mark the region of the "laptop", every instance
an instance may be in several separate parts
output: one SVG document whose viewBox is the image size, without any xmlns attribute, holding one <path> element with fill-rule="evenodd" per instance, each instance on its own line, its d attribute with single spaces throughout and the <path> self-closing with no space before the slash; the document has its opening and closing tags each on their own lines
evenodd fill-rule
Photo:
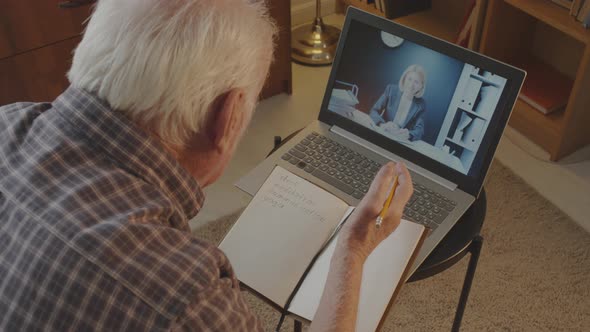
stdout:
<svg viewBox="0 0 590 332">
<path fill-rule="evenodd" d="M 352 206 L 359 203 L 379 168 L 389 161 L 405 163 L 410 171 L 415 191 L 404 212 L 404 219 L 423 224 L 432 229 L 416 259 L 409 275 L 413 273 L 462 216 L 479 195 L 501 136 L 505 128 L 526 74 L 521 70 L 477 53 L 352 7 L 348 10 L 318 119 L 303 129 L 275 152 L 236 183 L 237 187 L 252 195 L 256 193 L 276 165 L 280 166 L 336 195 Z"/>
</svg>

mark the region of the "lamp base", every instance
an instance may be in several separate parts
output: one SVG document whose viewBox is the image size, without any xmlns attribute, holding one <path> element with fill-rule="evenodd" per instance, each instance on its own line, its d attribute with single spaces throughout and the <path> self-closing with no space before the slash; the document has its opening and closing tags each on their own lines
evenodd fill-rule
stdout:
<svg viewBox="0 0 590 332">
<path fill-rule="evenodd" d="M 314 23 L 297 28 L 292 31 L 292 49 L 291 54 L 294 61 L 304 64 L 311 65 L 330 65 L 333 61 L 336 51 L 338 40 L 341 32 L 340 29 L 324 24 L 321 18 L 316 18 Z"/>
</svg>

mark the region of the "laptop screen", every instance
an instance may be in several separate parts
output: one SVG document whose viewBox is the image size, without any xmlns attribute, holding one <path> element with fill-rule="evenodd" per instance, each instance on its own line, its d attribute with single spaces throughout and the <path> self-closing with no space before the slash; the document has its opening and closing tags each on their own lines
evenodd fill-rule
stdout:
<svg viewBox="0 0 590 332">
<path fill-rule="evenodd" d="M 446 165 L 467 176 L 474 165 L 477 153 L 482 147 L 482 142 L 507 81 L 504 77 L 415 43 L 402 37 L 352 20 L 336 73 L 327 109 L 368 128 L 382 136 L 401 144 L 429 158 Z"/>
<path fill-rule="evenodd" d="M 483 56 L 471 57 L 474 53 L 387 21 L 381 25 L 393 24 L 393 28 L 383 28 L 350 18 L 340 41 L 339 53 L 333 69 L 322 110 L 366 128 L 351 131 L 356 134 L 370 130 L 372 134 L 359 136 L 363 138 L 379 136 L 379 142 L 388 141 L 387 149 L 402 152 L 402 157 L 415 162 L 416 158 L 406 158 L 418 155 L 429 160 L 429 164 L 443 166 L 451 169 L 450 175 L 460 173 L 464 178 L 478 178 L 491 162 L 490 147 L 492 156 L 506 122 L 514 101 L 507 106 L 504 92 L 510 86 L 507 76 L 491 68 L 506 66 L 487 58 L 482 63 Z M 512 89 L 517 93 L 524 75 L 519 82 L 513 82 Z M 453 52 L 464 53 L 463 58 L 453 56 Z M 437 51 L 437 44 L 445 47 L 439 48 L 448 52 Z"/>
</svg>

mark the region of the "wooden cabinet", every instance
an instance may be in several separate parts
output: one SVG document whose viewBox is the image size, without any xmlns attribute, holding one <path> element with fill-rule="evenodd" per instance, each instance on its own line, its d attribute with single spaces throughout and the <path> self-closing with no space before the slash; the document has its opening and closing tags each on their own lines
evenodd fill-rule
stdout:
<svg viewBox="0 0 590 332">
<path fill-rule="evenodd" d="M 23 53 L 74 37 L 81 33 L 83 21 L 90 15 L 90 4 L 74 8 L 59 8 L 56 1 L 20 0 L 0 0 L 1 5 L 0 16 L 0 59 Z"/>
<path fill-rule="evenodd" d="M 81 39 L 81 34 L 84 28 L 83 23 L 91 13 L 91 5 L 87 4 L 71 8 L 60 8 L 57 1 L 19 0 L 0 0 L 0 105 L 21 101 L 53 101 L 69 84 L 66 74 L 71 64 L 72 52 Z M 270 4 L 270 12 L 280 30 L 279 38 L 276 42 L 275 59 L 271 67 L 269 76 L 261 95 L 265 98 L 284 92 L 291 93 L 290 30 L 290 1 L 272 0 Z"/>
<path fill-rule="evenodd" d="M 83 22 L 89 17 L 92 7 L 88 4 L 72 8 L 60 8 L 57 1 L 18 0 L 1 0 L 0 21 L 0 105 L 21 101 L 51 101 L 65 89 L 69 84 L 65 75 L 71 64 L 72 51 L 81 39 L 80 35 L 83 29 Z"/>
<path fill-rule="evenodd" d="M 414 29 L 453 43 L 456 41 L 461 27 L 464 22 L 466 12 L 471 1 L 463 0 L 433 0 L 430 9 L 394 19 L 392 20 L 396 22 Z M 483 23 L 487 0 L 476 0 L 474 10 L 475 16 L 471 22 L 472 26 L 472 32 L 469 39 L 468 47 L 472 49 L 478 49 L 479 38 Z M 344 13 L 344 9 L 348 6 L 354 6 L 379 16 L 385 15 L 376 8 L 375 2 L 369 2 L 366 0 L 338 0 L 339 12 Z"/>
<path fill-rule="evenodd" d="M 264 99 L 280 93 L 286 93 L 291 94 L 292 90 L 291 50 L 291 19 L 290 0 L 268 0 L 271 17 L 274 19 L 279 31 L 278 39 L 275 42 L 275 48 L 274 61 L 270 68 L 269 76 L 261 93 L 261 98 Z"/>
<path fill-rule="evenodd" d="M 590 142 L 590 30 L 586 30 L 571 16 L 567 10 L 554 4 L 550 1 L 530 0 L 490 0 L 487 12 L 481 44 L 480 52 L 505 62 L 517 65 L 524 62 L 538 62 L 554 69 L 571 78 L 574 82 L 565 110 L 545 115 L 519 99 L 512 114 L 509 124 L 548 152 L 552 160 L 558 160 Z"/>
<path fill-rule="evenodd" d="M 0 60 L 0 105 L 20 101 L 53 101 L 69 84 L 65 75 L 71 64 L 71 52 L 81 39 L 81 35 L 75 37 L 27 52 Z"/>
</svg>

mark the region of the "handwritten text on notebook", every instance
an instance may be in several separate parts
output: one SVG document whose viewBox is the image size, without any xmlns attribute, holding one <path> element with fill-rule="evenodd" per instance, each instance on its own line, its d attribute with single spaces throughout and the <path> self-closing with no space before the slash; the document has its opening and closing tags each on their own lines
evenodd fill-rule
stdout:
<svg viewBox="0 0 590 332">
<path fill-rule="evenodd" d="M 317 209 L 317 202 L 308 197 L 298 186 L 305 180 L 294 176 L 282 175 L 272 185 L 268 190 L 264 192 L 261 198 L 262 203 L 268 205 L 273 208 L 277 208 L 281 209 L 288 207 L 291 209 L 295 209 L 309 216 L 318 221 L 323 222 L 326 220 L 324 215 L 319 211 Z"/>
</svg>

